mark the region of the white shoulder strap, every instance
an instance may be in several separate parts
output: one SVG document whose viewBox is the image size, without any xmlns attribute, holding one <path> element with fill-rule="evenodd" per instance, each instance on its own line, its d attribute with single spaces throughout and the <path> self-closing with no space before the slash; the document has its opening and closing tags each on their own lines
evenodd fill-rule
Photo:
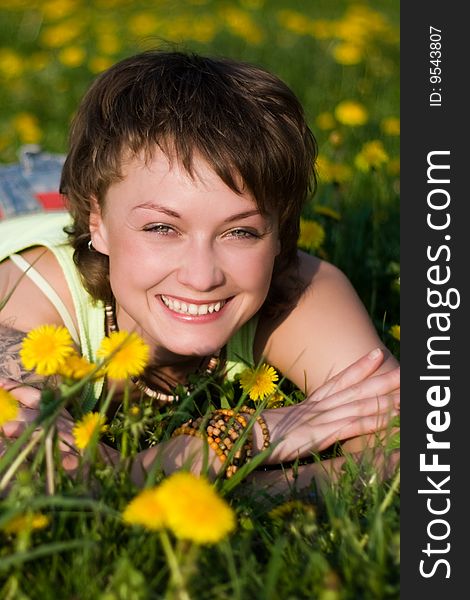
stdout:
<svg viewBox="0 0 470 600">
<path fill-rule="evenodd" d="M 50 301 L 56 309 L 62 319 L 65 326 L 68 330 L 75 343 L 80 347 L 80 339 L 71 316 L 68 310 L 63 302 L 56 292 L 43 276 L 20 255 L 18 254 L 13 254 L 9 256 L 12 261 L 30 280 L 34 282 L 37 286 Z"/>
</svg>

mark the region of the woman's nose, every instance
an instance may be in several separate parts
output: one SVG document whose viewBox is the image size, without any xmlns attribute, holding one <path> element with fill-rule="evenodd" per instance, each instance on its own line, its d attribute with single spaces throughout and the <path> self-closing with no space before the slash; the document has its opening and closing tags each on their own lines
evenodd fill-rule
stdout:
<svg viewBox="0 0 470 600">
<path fill-rule="evenodd" d="M 208 291 L 222 285 L 225 280 L 224 272 L 219 263 L 216 250 L 210 243 L 199 240 L 187 247 L 184 254 L 181 258 L 181 262 L 178 271 L 178 281 L 183 285 L 196 291 Z"/>
</svg>

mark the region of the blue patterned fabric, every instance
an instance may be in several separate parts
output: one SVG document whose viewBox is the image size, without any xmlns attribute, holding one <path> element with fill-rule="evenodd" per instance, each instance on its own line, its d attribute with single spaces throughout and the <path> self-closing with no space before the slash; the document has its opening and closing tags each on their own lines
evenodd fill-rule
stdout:
<svg viewBox="0 0 470 600">
<path fill-rule="evenodd" d="M 24 146 L 20 152 L 20 158 L 18 163 L 0 165 L 0 219 L 8 218 L 12 216 L 35 212 L 63 209 L 64 205 L 64 199 L 59 193 L 59 184 L 62 167 L 65 159 L 64 155 L 43 152 L 38 146 Z"/>
</svg>

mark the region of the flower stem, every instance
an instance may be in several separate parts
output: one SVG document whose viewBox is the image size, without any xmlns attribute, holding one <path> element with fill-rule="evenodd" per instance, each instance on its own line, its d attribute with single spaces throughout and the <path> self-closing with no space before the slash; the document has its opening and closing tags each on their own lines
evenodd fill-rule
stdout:
<svg viewBox="0 0 470 600">
<path fill-rule="evenodd" d="M 39 441 L 43 434 L 43 430 L 33 432 L 33 433 L 29 442 L 19 454 L 13 462 L 5 473 L 0 483 L 0 491 L 3 491 L 5 489 L 17 470 L 21 465 L 28 455 Z"/>
<path fill-rule="evenodd" d="M 160 533 L 160 538 L 170 571 L 171 576 L 170 581 L 166 596 L 170 600 L 191 600 L 188 592 L 186 588 L 186 582 L 167 532 L 163 529 Z"/>
<path fill-rule="evenodd" d="M 129 433 L 126 425 L 123 432 L 121 444 L 121 455 L 124 459 L 128 456 L 129 438 Z M 126 420 L 128 416 L 129 404 L 129 382 L 127 379 L 124 387 L 123 404 L 123 410 Z"/>
<path fill-rule="evenodd" d="M 55 425 L 53 423 L 46 435 L 45 442 L 46 473 L 46 485 L 47 495 L 52 496 L 55 492 L 54 468 L 53 449 L 53 438 L 55 429 Z"/>
</svg>

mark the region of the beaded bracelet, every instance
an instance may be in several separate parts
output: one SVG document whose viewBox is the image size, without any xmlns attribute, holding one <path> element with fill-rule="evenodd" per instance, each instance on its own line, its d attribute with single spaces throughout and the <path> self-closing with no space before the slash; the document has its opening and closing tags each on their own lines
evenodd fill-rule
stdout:
<svg viewBox="0 0 470 600">
<path fill-rule="evenodd" d="M 206 427 L 206 436 L 199 430 L 202 423 L 206 418 L 200 417 L 195 420 L 191 419 L 175 430 L 172 435 L 174 437 L 180 435 L 189 435 L 201 438 L 206 440 L 208 444 L 215 452 L 221 462 L 225 463 L 230 455 L 234 445 L 248 425 L 246 419 L 242 416 L 229 409 L 221 409 L 213 412 Z M 230 478 L 244 462 L 248 461 L 252 456 L 252 444 L 250 435 L 247 441 L 240 447 L 234 453 L 230 463 L 226 468 L 225 473 L 225 478 Z"/>
<path fill-rule="evenodd" d="M 233 448 L 240 436 L 248 425 L 245 418 L 229 410 L 223 409 L 213 412 L 214 416 L 210 420 L 206 429 L 209 441 L 212 448 L 218 447 L 228 460 Z M 238 467 L 252 457 L 252 447 L 251 436 L 249 436 L 245 443 L 237 448 L 231 459 L 231 464 L 227 467 L 226 474 L 227 478 L 234 474 Z"/>
<path fill-rule="evenodd" d="M 269 448 L 270 444 L 270 433 L 266 422 L 264 418 L 259 413 L 255 418 L 260 426 L 263 438 L 263 444 L 262 448 L 265 449 Z M 256 411 L 255 409 L 249 407 L 244 405 L 240 408 L 240 412 L 245 413 L 252 415 L 255 415 Z"/>
<path fill-rule="evenodd" d="M 209 445 L 216 453 L 219 459 L 223 463 L 226 458 L 221 449 L 215 444 L 215 446 L 212 442 L 208 437 L 204 436 L 195 423 L 191 420 L 174 430 L 171 437 L 176 437 L 180 435 L 188 435 L 202 439 L 207 441 Z"/>
</svg>

